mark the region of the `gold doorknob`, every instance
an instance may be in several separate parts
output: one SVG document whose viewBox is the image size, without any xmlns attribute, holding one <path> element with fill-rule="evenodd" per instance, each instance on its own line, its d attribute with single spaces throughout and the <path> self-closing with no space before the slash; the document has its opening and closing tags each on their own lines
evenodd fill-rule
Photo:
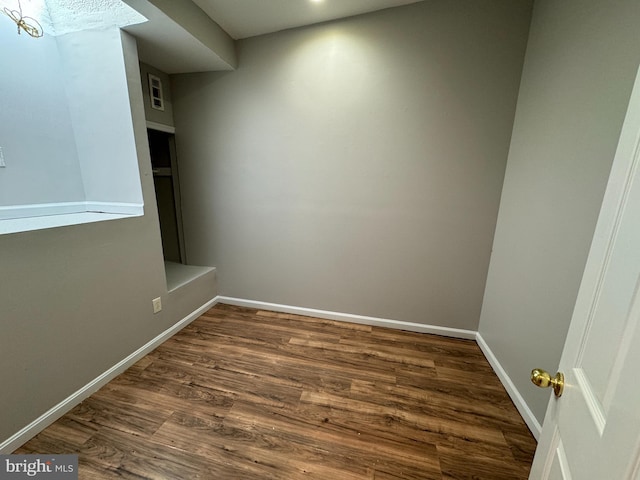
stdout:
<svg viewBox="0 0 640 480">
<path fill-rule="evenodd" d="M 563 393 L 564 381 L 564 376 L 562 372 L 557 372 L 555 376 L 551 377 L 549 373 L 542 369 L 534 369 L 531 373 L 531 380 L 537 387 L 544 388 L 553 387 L 554 392 L 556 397 L 560 397 Z"/>
</svg>

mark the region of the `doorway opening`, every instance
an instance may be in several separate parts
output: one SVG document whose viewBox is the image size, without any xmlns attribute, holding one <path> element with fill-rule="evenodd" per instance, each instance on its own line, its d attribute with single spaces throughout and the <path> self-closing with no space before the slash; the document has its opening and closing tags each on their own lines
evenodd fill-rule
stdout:
<svg viewBox="0 0 640 480">
<path fill-rule="evenodd" d="M 180 186 L 175 145 L 175 134 L 149 128 L 147 132 L 149 144 L 154 183 L 161 235 L 163 251 L 165 262 L 171 262 L 181 264 L 187 263 L 184 239 L 180 193 Z"/>
<path fill-rule="evenodd" d="M 187 256 L 185 246 L 178 166 L 175 144 L 175 133 L 166 131 L 167 127 L 159 125 L 160 130 L 152 127 L 148 121 L 147 134 L 148 138 L 158 213 L 164 260 L 167 288 L 169 292 L 173 291 L 214 270 L 213 267 L 196 266 L 187 264 Z"/>
</svg>

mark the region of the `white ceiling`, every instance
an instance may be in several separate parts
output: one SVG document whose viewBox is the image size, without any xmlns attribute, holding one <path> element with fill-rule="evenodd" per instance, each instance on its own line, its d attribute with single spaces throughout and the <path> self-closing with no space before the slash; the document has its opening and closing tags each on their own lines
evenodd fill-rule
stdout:
<svg viewBox="0 0 640 480">
<path fill-rule="evenodd" d="M 274 32 L 289 28 L 303 26 L 374 11 L 418 2 L 423 0 L 322 0 L 318 1 L 308 0 L 192 0 L 233 38 L 238 39 Z"/>
<path fill-rule="evenodd" d="M 143 15 L 149 21 L 129 26 L 123 29 L 137 37 L 138 52 L 140 60 L 153 66 L 168 74 L 225 70 L 229 70 L 230 66 L 216 54 L 159 9 L 146 0 L 123 0 L 130 6 Z"/>
<path fill-rule="evenodd" d="M 191 0 L 234 39 L 239 39 L 279 31 L 285 29 L 304 26 L 418 2 L 422 0 L 209 0 Z M 203 44 L 200 40 L 157 5 L 176 7 L 169 2 L 176 0 L 121 0 L 141 14 L 150 21 L 128 26 L 125 30 L 137 37 L 139 56 L 141 60 L 169 74 L 226 70 L 234 69 L 231 65 L 220 57 L 217 53 Z M 90 0 L 96 2 L 105 2 L 114 0 Z M 69 2 L 86 0 L 56 0 Z"/>
</svg>

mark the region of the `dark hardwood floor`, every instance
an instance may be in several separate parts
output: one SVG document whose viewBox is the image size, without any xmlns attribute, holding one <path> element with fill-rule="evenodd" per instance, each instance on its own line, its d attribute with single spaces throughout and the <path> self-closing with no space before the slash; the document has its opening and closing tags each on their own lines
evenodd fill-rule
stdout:
<svg viewBox="0 0 640 480">
<path fill-rule="evenodd" d="M 527 479 L 536 443 L 475 342 L 229 306 L 219 304 L 17 450 L 16 453 L 79 453 L 80 479 L 316 479 L 339 480 L 362 479 Z"/>
</svg>

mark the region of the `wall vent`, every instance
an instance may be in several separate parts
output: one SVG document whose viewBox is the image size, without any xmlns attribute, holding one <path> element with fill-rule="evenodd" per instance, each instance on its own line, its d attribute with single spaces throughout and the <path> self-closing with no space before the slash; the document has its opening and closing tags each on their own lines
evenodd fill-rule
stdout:
<svg viewBox="0 0 640 480">
<path fill-rule="evenodd" d="M 160 78 L 152 74 L 148 74 L 149 82 L 149 86 L 151 107 L 157 110 L 164 111 L 164 102 L 162 86 L 162 82 Z"/>
</svg>

